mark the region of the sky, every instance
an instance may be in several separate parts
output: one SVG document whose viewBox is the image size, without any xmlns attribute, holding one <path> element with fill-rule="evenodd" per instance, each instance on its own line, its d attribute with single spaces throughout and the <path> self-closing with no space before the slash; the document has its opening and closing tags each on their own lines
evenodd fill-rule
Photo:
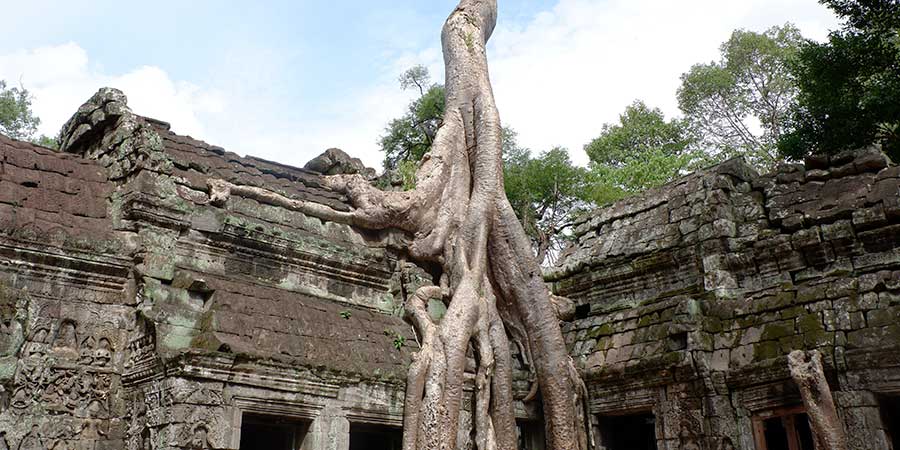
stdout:
<svg viewBox="0 0 900 450">
<path fill-rule="evenodd" d="M 440 29 L 456 0 L 190 0 L 158 0 L 149 3 L 112 0 L 0 0 L 5 17 L 0 32 L 0 79 L 26 87 L 33 95 L 33 111 L 43 120 L 39 132 L 53 136 L 80 105 L 102 86 L 123 89 L 134 112 L 169 122 L 173 130 L 237 152 L 299 166 L 331 147 L 338 147 L 380 169 L 382 157 L 377 144 L 388 121 L 403 114 L 415 92 L 401 90 L 397 79 L 405 69 L 420 64 L 427 66 L 436 82 L 443 82 L 443 63 L 440 51 Z M 682 75 L 694 64 L 717 60 L 720 46 L 736 28 L 759 31 L 791 21 L 808 39 L 823 40 L 839 23 L 830 10 L 812 0 L 499 0 L 499 21 L 488 48 L 489 67 L 502 122 L 517 132 L 520 145 L 539 152 L 557 146 L 567 147 L 576 163 L 587 163 L 582 146 L 599 135 L 603 124 L 615 122 L 626 106 L 639 98 L 672 118 L 679 114 L 675 95 Z"/>
</svg>

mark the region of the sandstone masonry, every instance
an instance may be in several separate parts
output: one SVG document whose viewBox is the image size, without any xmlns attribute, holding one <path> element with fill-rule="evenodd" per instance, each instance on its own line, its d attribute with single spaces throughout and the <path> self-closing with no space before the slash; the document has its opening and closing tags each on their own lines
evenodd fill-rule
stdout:
<svg viewBox="0 0 900 450">
<path fill-rule="evenodd" d="M 347 200 L 321 186 L 321 173 L 354 172 L 375 175 L 338 150 L 331 150 L 302 169 L 237 154 L 171 131 L 166 123 L 133 114 L 121 92 L 103 88 L 63 128 L 60 152 L 0 136 L 0 449 L 205 449 L 273 448 L 315 450 L 398 449 L 406 370 L 417 344 L 410 327 L 399 317 L 403 297 L 432 278 L 403 257 L 409 237 L 398 231 L 373 233 L 311 217 L 262 199 L 233 195 L 221 202 L 210 198 L 210 182 L 219 180 L 347 210 Z M 576 301 L 575 318 L 563 324 L 569 348 L 588 384 L 597 440 L 602 449 L 764 449 L 780 443 L 806 449 L 805 411 L 788 369 L 787 354 L 794 350 L 818 350 L 852 448 L 881 449 L 897 444 L 900 386 L 900 172 L 876 148 L 785 166 L 775 174 L 761 176 L 736 159 L 591 213 L 577 224 L 574 243 L 548 277 L 556 293 Z M 515 391 L 523 450 L 543 449 L 538 401 L 524 402 L 532 385 L 515 345 Z"/>
<path fill-rule="evenodd" d="M 896 406 L 900 388 L 900 172 L 878 149 L 807 159 L 806 164 L 784 165 L 777 173 L 759 176 L 741 160 L 732 160 L 600 210 L 581 220 L 576 229 L 577 240 L 549 277 L 556 293 L 577 301 L 578 317 L 563 328 L 572 354 L 584 371 L 604 448 L 623 448 L 616 430 L 608 427 L 629 414 L 650 418 L 657 448 L 772 449 L 784 438 L 804 449 L 809 433 L 796 385 L 790 379 L 786 355 L 793 350 L 818 350 L 824 357 L 825 372 L 853 449 L 888 449 L 898 438 Z"/>
</svg>

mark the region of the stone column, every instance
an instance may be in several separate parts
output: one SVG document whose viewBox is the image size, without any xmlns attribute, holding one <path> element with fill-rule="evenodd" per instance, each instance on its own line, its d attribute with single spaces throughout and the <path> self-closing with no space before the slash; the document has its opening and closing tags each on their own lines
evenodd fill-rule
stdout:
<svg viewBox="0 0 900 450">
<path fill-rule="evenodd" d="M 303 450 L 349 450 L 350 438 L 350 424 L 342 409 L 337 407 L 326 407 L 312 423 L 300 449 Z"/>
</svg>

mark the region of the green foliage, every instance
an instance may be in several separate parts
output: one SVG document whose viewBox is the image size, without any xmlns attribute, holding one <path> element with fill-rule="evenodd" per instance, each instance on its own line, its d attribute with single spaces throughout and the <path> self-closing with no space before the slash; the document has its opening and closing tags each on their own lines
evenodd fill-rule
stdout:
<svg viewBox="0 0 900 450">
<path fill-rule="evenodd" d="M 351 311 L 347 310 L 343 310 L 339 312 L 340 317 L 346 320 L 351 318 L 352 314 Z"/>
<path fill-rule="evenodd" d="M 426 67 L 416 66 L 407 71 L 399 79 L 402 89 L 418 88 L 421 96 L 410 104 L 406 113 L 402 117 L 392 120 L 385 129 L 385 133 L 381 138 L 379 143 L 382 150 L 385 154 L 383 165 L 386 170 L 392 171 L 400 169 L 404 162 L 417 163 L 430 149 L 442 121 L 445 105 L 443 85 L 431 83 Z M 406 184 L 406 188 L 412 187 Z M 407 163 L 407 173 L 409 168 Z"/>
<path fill-rule="evenodd" d="M 402 349 L 405 344 L 405 337 L 398 332 L 388 329 L 384 330 L 385 335 L 392 338 L 392 346 L 398 350 Z"/>
<path fill-rule="evenodd" d="M 21 140 L 27 140 L 35 144 L 54 149 L 58 149 L 59 145 L 56 139 L 44 135 L 36 136 L 37 127 L 42 123 L 39 118 L 34 115 L 31 109 L 31 95 L 28 90 L 23 87 L 8 88 L 5 81 L 0 80 L 0 134 L 4 134 L 14 139 Z"/>
<path fill-rule="evenodd" d="M 558 251 L 562 249 L 566 238 L 564 232 L 570 225 L 575 215 L 587 208 L 589 204 L 587 193 L 587 170 L 572 164 L 567 151 L 561 148 L 555 148 L 532 157 L 530 151 L 518 147 L 515 143 L 515 133 L 507 129 L 504 132 L 504 175 L 506 195 L 524 228 L 531 239 L 538 260 L 545 263 L 552 263 Z"/>
<path fill-rule="evenodd" d="M 877 141 L 895 161 L 900 160 L 900 3 L 895 0 L 863 1 L 845 0 L 822 1 L 846 21 L 842 29 L 831 33 L 827 43 L 806 42 L 791 68 L 801 91 L 791 119 L 791 131 L 779 141 L 779 151 L 795 159 L 810 154 L 826 154 L 862 147 Z"/>
<path fill-rule="evenodd" d="M 34 116 L 31 110 L 31 96 L 27 89 L 23 87 L 18 87 L 7 88 L 6 81 L 0 80 L 0 133 L 4 134 L 14 139 L 23 140 L 31 138 L 35 133 L 40 123 L 40 119 Z"/>
<path fill-rule="evenodd" d="M 586 183 L 589 191 L 584 195 L 598 204 L 606 204 L 641 191 L 664 184 L 694 169 L 701 164 L 712 162 L 705 154 L 691 149 L 692 139 L 684 122 L 677 120 L 666 121 L 660 109 L 651 109 L 641 101 L 636 101 L 625 109 L 617 124 L 604 124 L 600 136 L 584 147 L 591 161 L 590 170 Z"/>
<path fill-rule="evenodd" d="M 532 158 L 531 153 L 517 145 L 515 132 L 508 128 L 503 128 L 504 175 L 507 195 L 516 213 L 533 243 L 536 254 L 540 261 L 549 262 L 563 245 L 564 233 L 574 214 L 586 207 L 586 171 L 573 165 L 565 149 L 554 149 Z M 384 168 L 400 178 L 404 189 L 415 188 L 415 174 L 420 160 L 431 148 L 445 109 L 443 85 L 431 83 L 427 69 L 417 65 L 405 72 L 399 79 L 402 89 L 417 88 L 421 96 L 412 102 L 404 116 L 390 122 L 380 142 L 382 150 L 385 154 Z"/>
<path fill-rule="evenodd" d="M 797 88 L 791 77 L 789 63 L 799 50 L 803 39 L 798 29 L 790 24 L 773 27 L 763 33 L 740 30 L 734 31 L 729 40 L 720 47 L 721 56 L 720 61 L 694 65 L 689 72 L 682 75 L 682 84 L 677 93 L 679 105 L 700 144 L 725 158 L 743 155 L 748 162 L 764 172 L 781 161 L 777 151 L 777 142 L 785 130 L 786 122 L 797 93 Z"/>
</svg>

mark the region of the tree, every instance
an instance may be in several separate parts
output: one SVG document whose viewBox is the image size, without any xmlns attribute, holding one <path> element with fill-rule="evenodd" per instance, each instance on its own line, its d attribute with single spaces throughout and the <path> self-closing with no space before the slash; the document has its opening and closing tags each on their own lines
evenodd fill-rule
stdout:
<svg viewBox="0 0 900 450">
<path fill-rule="evenodd" d="M 574 215 L 579 212 L 588 204 L 585 188 L 585 171 L 573 165 L 565 149 L 554 149 L 533 159 L 531 152 L 518 146 L 515 130 L 504 126 L 501 130 L 504 161 L 505 192 L 532 243 L 538 262 L 551 264 L 556 251 L 560 250 L 564 242 L 563 232 L 567 229 Z M 402 89 L 418 89 L 420 96 L 409 105 L 408 112 L 402 117 L 390 122 L 380 143 L 385 156 L 384 165 L 386 171 L 398 174 L 404 189 L 415 188 L 415 173 L 421 159 L 431 148 L 445 110 L 443 85 L 433 83 L 426 68 L 422 66 L 414 66 L 406 71 L 399 79 Z"/>
<path fill-rule="evenodd" d="M 31 107 L 32 97 L 28 90 L 23 87 L 16 87 L 8 88 L 5 80 L 0 80 L 0 134 L 4 134 L 14 139 L 31 141 L 36 144 L 51 148 L 58 148 L 57 140 L 43 135 L 36 136 L 37 128 L 40 124 L 40 119 L 33 114 Z"/>
<path fill-rule="evenodd" d="M 679 105 L 690 125 L 703 145 L 725 157 L 744 156 L 748 162 L 761 170 L 772 169 L 781 159 L 777 151 L 777 143 L 784 131 L 789 113 L 797 94 L 797 88 L 790 75 L 789 62 L 797 53 L 803 40 L 799 30 L 789 23 L 760 33 L 737 29 L 720 48 L 722 58 L 717 62 L 694 65 L 688 73 L 682 75 L 682 84 L 677 93 Z"/>
<path fill-rule="evenodd" d="M 320 204 L 288 198 L 253 186 L 237 186 L 221 180 L 210 181 L 211 201 L 220 201 L 234 194 L 256 197 L 329 220 L 339 221 L 370 229 L 398 228 L 413 236 L 408 248 L 410 258 L 440 267 L 437 285 L 420 288 L 406 300 L 405 311 L 419 334 L 421 345 L 409 368 L 405 401 L 403 450 L 456 449 L 459 429 L 469 348 L 474 356 L 474 400 L 471 408 L 476 448 L 512 450 L 517 447 L 511 378 L 510 336 L 523 342 L 539 386 L 549 449 L 583 450 L 588 448 L 588 424 L 585 405 L 586 389 L 567 351 L 559 325 L 559 318 L 529 240 L 504 193 L 501 126 L 488 75 L 486 46 L 497 20 L 497 0 L 461 0 L 444 24 L 442 35 L 446 74 L 446 109 L 429 154 L 424 156 L 416 174 L 416 188 L 402 192 L 378 190 L 359 175 L 333 175 L 322 180 L 326 186 L 347 196 L 355 209 L 341 212 Z M 443 300 L 447 305 L 446 314 L 437 322 L 429 316 L 425 307 L 429 299 Z"/>
<path fill-rule="evenodd" d="M 399 118 L 391 121 L 385 129 L 385 135 L 381 137 L 379 144 L 385 154 L 384 167 L 386 171 L 399 171 L 407 188 L 412 181 L 418 161 L 430 150 L 437 132 L 441 125 L 445 108 L 444 87 L 439 84 L 432 83 L 427 69 L 423 66 L 416 66 L 406 71 L 399 79 L 401 87 L 403 90 L 416 88 L 421 96 L 409 104 L 406 114 Z"/>
<path fill-rule="evenodd" d="M 638 100 L 628 106 L 620 116 L 618 124 L 603 124 L 601 135 L 584 147 L 590 159 L 589 197 L 598 204 L 609 203 L 638 192 L 664 184 L 703 164 L 712 162 L 712 158 L 702 152 L 692 149 L 693 140 L 684 122 L 679 120 L 666 121 L 662 112 L 656 108 L 650 108 Z"/>
<path fill-rule="evenodd" d="M 7 88 L 6 81 L 0 80 L 0 132 L 14 139 L 23 140 L 31 138 L 36 132 L 41 120 L 34 116 L 31 110 L 31 94 L 23 87 L 18 87 Z"/>
<path fill-rule="evenodd" d="M 513 145 L 511 149 L 504 149 L 504 169 L 505 191 L 511 205 L 531 240 L 537 261 L 547 264 L 552 264 L 565 243 L 565 232 L 571 225 L 574 216 L 589 207 L 586 170 L 573 164 L 566 150 L 558 147 L 534 157 L 526 150 Z"/>
<path fill-rule="evenodd" d="M 900 160 L 900 2 L 892 0 L 857 1 L 851 0 L 825 0 L 826 4 L 845 20 L 843 29 L 831 32 L 827 43 L 806 42 L 792 67 L 800 93 L 791 118 L 791 130 L 779 141 L 779 150 L 789 157 L 798 158 L 811 154 L 828 154 L 861 147 L 877 142 L 896 161 Z"/>
</svg>

